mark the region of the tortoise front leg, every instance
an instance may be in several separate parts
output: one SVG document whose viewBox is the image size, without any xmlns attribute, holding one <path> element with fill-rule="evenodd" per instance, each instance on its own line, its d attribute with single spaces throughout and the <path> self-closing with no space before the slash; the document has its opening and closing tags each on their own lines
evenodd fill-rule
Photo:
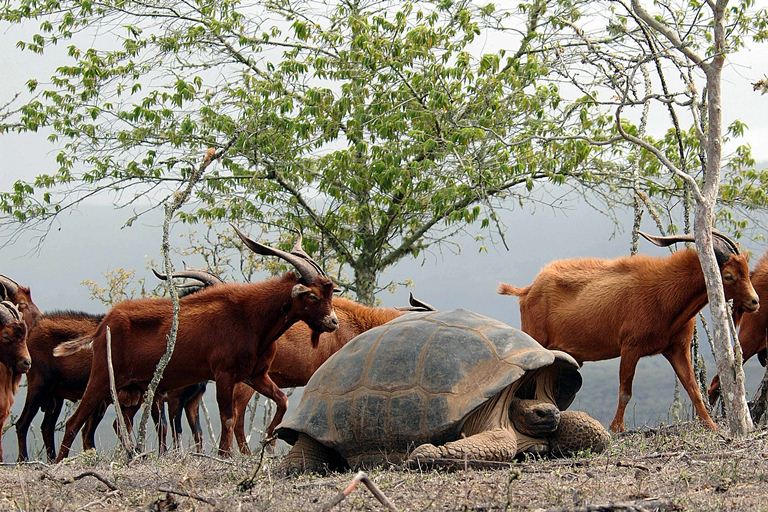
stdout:
<svg viewBox="0 0 768 512">
<path fill-rule="evenodd" d="M 517 451 L 517 443 L 516 434 L 512 431 L 504 429 L 494 429 L 476 434 L 456 441 L 449 442 L 440 446 L 435 446 L 431 444 L 424 444 L 416 448 L 410 455 L 408 460 L 412 462 L 426 461 L 437 459 L 464 459 L 486 461 L 508 462 L 513 460 Z"/>
<path fill-rule="evenodd" d="M 277 473 L 288 476 L 304 473 L 315 473 L 324 475 L 331 471 L 344 469 L 345 465 L 344 461 L 338 453 L 331 449 L 321 444 L 311 437 L 299 432 L 296 442 L 288 453 L 282 460 L 277 468 Z"/>
<path fill-rule="evenodd" d="M 610 441 L 610 435 L 602 424 L 584 412 L 578 411 L 561 411 L 559 427 L 550 441 L 551 451 L 553 456 L 571 457 L 581 451 L 589 450 L 593 453 L 599 453 L 605 450 Z"/>
</svg>

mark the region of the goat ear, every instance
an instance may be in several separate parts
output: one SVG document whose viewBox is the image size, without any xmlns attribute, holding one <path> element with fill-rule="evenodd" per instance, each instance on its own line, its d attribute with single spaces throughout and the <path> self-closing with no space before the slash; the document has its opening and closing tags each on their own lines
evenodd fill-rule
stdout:
<svg viewBox="0 0 768 512">
<path fill-rule="evenodd" d="M 293 287 L 291 296 L 294 298 L 306 293 L 311 292 L 310 288 L 302 284 L 297 284 Z"/>
</svg>

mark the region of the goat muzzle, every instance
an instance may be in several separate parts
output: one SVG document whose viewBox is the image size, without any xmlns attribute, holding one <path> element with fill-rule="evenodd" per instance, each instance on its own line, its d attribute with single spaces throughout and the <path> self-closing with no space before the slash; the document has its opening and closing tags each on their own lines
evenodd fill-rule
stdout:
<svg viewBox="0 0 768 512">
<path fill-rule="evenodd" d="M 319 329 L 312 328 L 311 341 L 312 347 L 315 348 L 319 345 L 320 335 L 325 332 L 333 332 L 338 328 L 339 324 L 338 319 L 335 313 L 325 316 L 320 323 Z"/>
<path fill-rule="evenodd" d="M 743 306 L 748 312 L 753 313 L 757 312 L 759 310 L 760 306 L 759 300 L 756 295 L 755 297 L 754 297 L 750 300 L 744 302 Z"/>
<path fill-rule="evenodd" d="M 24 358 L 19 360 L 16 364 L 16 372 L 20 374 L 27 373 L 31 368 L 32 363 L 30 358 Z"/>
</svg>

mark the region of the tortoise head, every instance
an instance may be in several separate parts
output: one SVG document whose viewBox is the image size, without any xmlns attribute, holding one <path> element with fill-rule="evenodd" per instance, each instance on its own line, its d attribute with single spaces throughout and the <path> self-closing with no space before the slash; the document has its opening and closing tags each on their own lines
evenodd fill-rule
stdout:
<svg viewBox="0 0 768 512">
<path fill-rule="evenodd" d="M 542 437 L 551 434 L 557 430 L 560 420 L 560 411 L 556 406 L 550 403 L 540 400 L 514 398 L 511 402 L 509 409 L 510 418 L 516 430 L 521 433 L 534 437 Z"/>
</svg>

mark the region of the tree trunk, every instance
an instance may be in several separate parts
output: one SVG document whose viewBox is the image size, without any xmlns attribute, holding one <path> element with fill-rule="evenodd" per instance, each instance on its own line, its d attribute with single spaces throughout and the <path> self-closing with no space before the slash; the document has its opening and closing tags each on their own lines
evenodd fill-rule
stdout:
<svg viewBox="0 0 768 512">
<path fill-rule="evenodd" d="M 753 427 L 745 396 L 742 361 L 735 358 L 733 352 L 730 312 L 726 305 L 719 268 L 716 261 L 712 243 L 712 231 L 715 205 L 718 198 L 722 147 L 721 77 L 724 58 L 724 45 L 723 6 L 718 2 L 715 14 L 714 38 L 717 54 L 708 65 L 701 65 L 706 74 L 707 88 L 706 161 L 704 168 L 704 182 L 702 190 L 702 201 L 697 201 L 694 224 L 696 245 L 707 289 L 710 311 L 712 319 L 712 332 L 716 363 L 721 382 L 722 398 L 731 434 L 737 436 L 746 435 Z"/>
<path fill-rule="evenodd" d="M 716 362 L 721 381 L 722 398 L 731 434 L 739 436 L 748 433 L 753 427 L 745 397 L 744 376 L 741 361 L 737 361 L 734 355 L 730 325 L 729 313 L 724 296 L 720 274 L 712 246 L 711 223 L 709 222 L 711 209 L 699 204 L 696 209 L 695 235 L 697 248 L 707 288 L 710 312 L 712 319 L 712 333 Z"/>
<path fill-rule="evenodd" d="M 376 270 L 372 266 L 364 265 L 355 267 L 355 281 L 357 300 L 362 303 L 370 306 L 374 305 L 375 300 Z"/>
</svg>

